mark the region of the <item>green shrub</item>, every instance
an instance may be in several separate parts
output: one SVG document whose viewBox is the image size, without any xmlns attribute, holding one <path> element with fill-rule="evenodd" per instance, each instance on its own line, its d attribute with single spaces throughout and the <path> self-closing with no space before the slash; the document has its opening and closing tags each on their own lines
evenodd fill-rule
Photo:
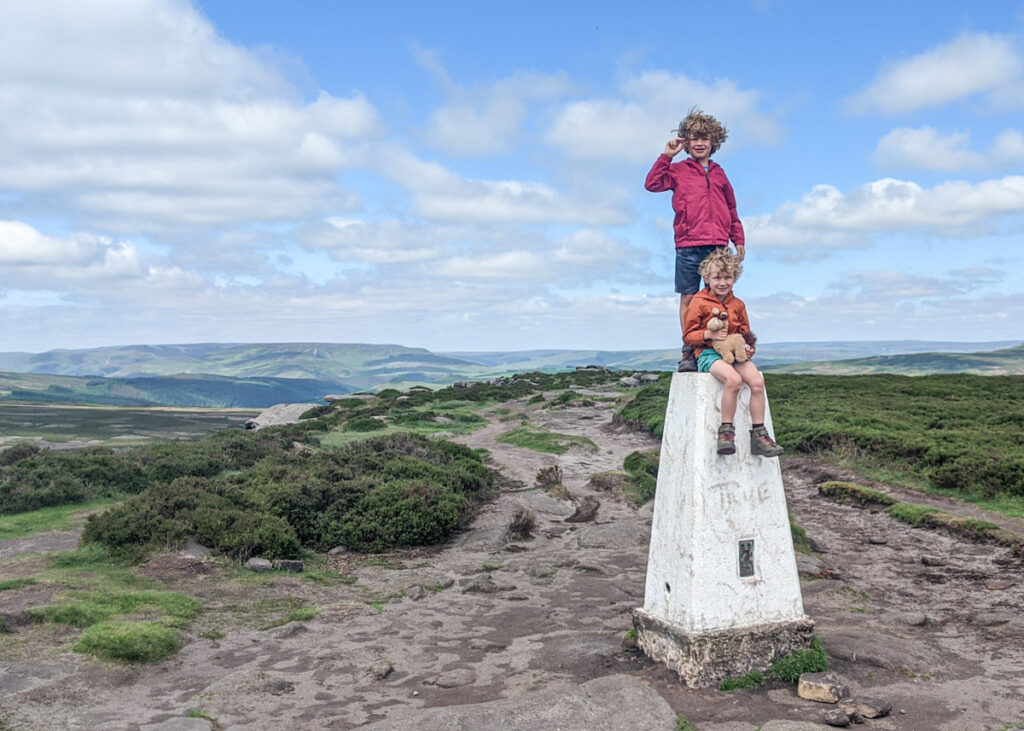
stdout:
<svg viewBox="0 0 1024 731">
<path fill-rule="evenodd" d="M 41 449 L 37 446 L 27 442 L 18 442 L 0 452 L 0 466 L 8 466 L 39 453 Z"/>
<path fill-rule="evenodd" d="M 828 658 L 818 638 L 813 637 L 811 647 L 807 650 L 795 653 L 780 659 L 773 663 L 770 673 L 772 678 L 791 684 L 796 684 L 801 674 L 819 672 L 825 672 L 828 668 Z"/>
<path fill-rule="evenodd" d="M 185 477 L 168 484 L 158 484 L 88 520 L 83 540 L 102 543 L 118 556 L 136 560 L 153 551 L 180 544 L 187 536 L 240 561 L 254 555 L 269 558 L 293 558 L 305 547 L 323 551 L 340 544 L 356 550 L 382 550 L 434 543 L 445 540 L 466 521 L 472 506 L 492 494 L 494 477 L 475 452 L 463 446 L 404 433 L 396 433 L 350 444 L 339 451 L 298 457 L 285 451 L 286 439 L 279 440 L 273 452 L 248 469 L 205 478 Z M 254 455 L 232 447 L 230 442 L 221 442 L 220 456 L 236 463 L 251 460 Z"/>
</svg>

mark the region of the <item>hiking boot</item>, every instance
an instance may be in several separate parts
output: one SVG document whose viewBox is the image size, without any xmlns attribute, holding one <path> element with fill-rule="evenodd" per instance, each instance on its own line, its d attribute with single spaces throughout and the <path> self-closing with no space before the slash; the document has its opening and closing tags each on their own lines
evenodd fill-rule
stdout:
<svg viewBox="0 0 1024 731">
<path fill-rule="evenodd" d="M 681 373 L 686 372 L 697 372 L 697 365 L 693 347 L 689 346 L 683 346 L 682 351 L 681 358 L 678 364 L 677 371 Z"/>
<path fill-rule="evenodd" d="M 735 440 L 735 430 L 733 424 L 722 424 L 719 428 L 718 432 L 717 449 L 717 454 L 722 455 L 730 455 L 736 453 Z"/>
<path fill-rule="evenodd" d="M 751 450 L 751 455 L 766 457 L 777 457 L 783 453 L 784 449 L 777 444 L 769 435 L 766 428 L 762 426 L 750 430 Z"/>
</svg>

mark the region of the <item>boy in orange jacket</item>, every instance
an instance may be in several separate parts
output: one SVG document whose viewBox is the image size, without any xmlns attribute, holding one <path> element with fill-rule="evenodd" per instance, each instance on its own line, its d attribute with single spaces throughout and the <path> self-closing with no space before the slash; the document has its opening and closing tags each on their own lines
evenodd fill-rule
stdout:
<svg viewBox="0 0 1024 731">
<path fill-rule="evenodd" d="M 743 271 L 739 259 L 722 246 L 705 258 L 698 271 L 708 285 L 695 295 L 685 311 L 683 341 L 694 348 L 698 372 L 709 372 L 724 384 L 721 406 L 722 423 L 718 431 L 717 452 L 721 455 L 735 454 L 735 429 L 733 423 L 740 388 L 745 382 L 750 389 L 751 443 L 751 454 L 764 457 L 778 457 L 784 450 L 772 439 L 764 425 L 766 406 L 764 378 L 750 359 L 730 365 L 709 345 L 715 341 L 723 340 L 731 333 L 747 334 L 751 332 L 744 303 L 733 294 L 733 285 Z M 711 330 L 707 328 L 714 307 L 728 312 L 728 329 Z M 752 357 L 755 351 L 754 345 L 745 345 L 748 356 Z"/>
</svg>

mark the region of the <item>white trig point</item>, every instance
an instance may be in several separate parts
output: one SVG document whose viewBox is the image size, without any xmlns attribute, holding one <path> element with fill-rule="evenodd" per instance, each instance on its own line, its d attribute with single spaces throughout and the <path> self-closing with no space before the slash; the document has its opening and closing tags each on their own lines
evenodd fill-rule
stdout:
<svg viewBox="0 0 1024 731">
<path fill-rule="evenodd" d="M 663 435 L 643 607 L 633 611 L 639 646 L 653 660 L 667 664 L 690 687 L 713 685 L 726 678 L 767 670 L 776 659 L 810 647 L 814 623 L 804 614 L 779 461 L 750 455 L 749 389 L 743 385 L 735 418 L 737 453 L 727 456 L 716 455 L 722 385 L 708 373 L 673 374 Z M 769 412 L 765 424 L 774 435 Z"/>
</svg>

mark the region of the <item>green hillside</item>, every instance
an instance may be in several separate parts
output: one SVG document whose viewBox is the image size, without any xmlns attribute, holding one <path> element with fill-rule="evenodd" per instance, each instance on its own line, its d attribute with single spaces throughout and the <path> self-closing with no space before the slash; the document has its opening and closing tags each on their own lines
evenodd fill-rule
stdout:
<svg viewBox="0 0 1024 731">
<path fill-rule="evenodd" d="M 0 401 L 123 406 L 145 406 L 152 405 L 233 408 L 264 408 L 278 403 L 299 402 L 319 402 L 327 394 L 352 392 L 353 388 L 331 381 L 316 379 L 261 378 L 234 378 L 219 376 L 193 376 L 181 375 L 144 378 L 111 378 L 60 376 L 0 372 Z"/>
<path fill-rule="evenodd" d="M 821 362 L 808 362 L 766 367 L 765 370 L 776 373 L 841 375 L 888 374 L 915 375 L 950 373 L 965 373 L 981 375 L 1024 375 L 1024 344 L 1011 348 L 981 353 L 947 353 L 939 352 L 871 357 Z"/>
</svg>

